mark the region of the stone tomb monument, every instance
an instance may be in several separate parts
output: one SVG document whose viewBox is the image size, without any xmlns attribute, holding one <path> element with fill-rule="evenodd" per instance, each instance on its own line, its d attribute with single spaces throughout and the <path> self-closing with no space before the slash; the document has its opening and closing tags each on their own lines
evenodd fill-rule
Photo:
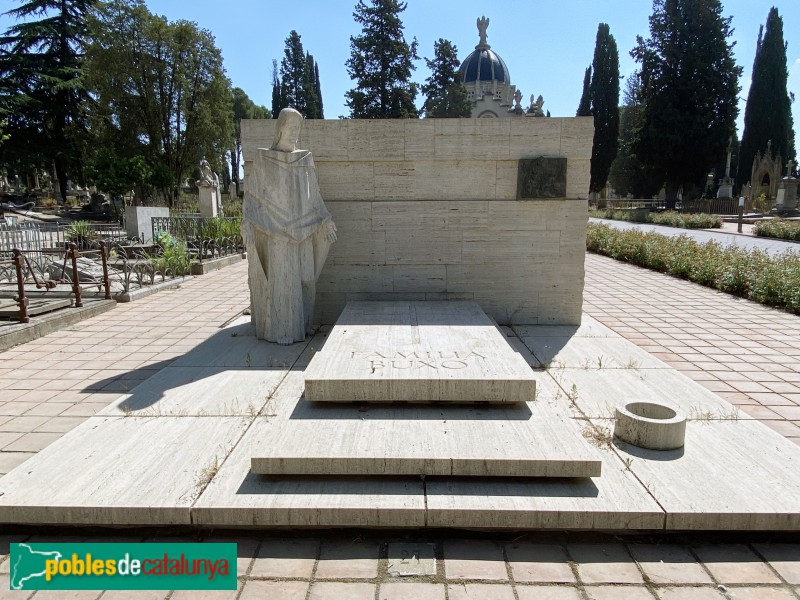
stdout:
<svg viewBox="0 0 800 600">
<path fill-rule="evenodd" d="M 564 136 L 564 127 L 579 125 L 581 143 L 590 148 L 591 128 L 583 128 L 584 121 L 554 121 L 535 127 L 461 125 L 475 136 L 454 130 L 429 138 L 434 150 L 427 158 L 414 135 L 436 132 L 440 122 L 425 123 L 425 129 L 414 131 L 417 124 L 309 122 L 311 147 L 325 139 L 319 189 L 311 152 L 295 150 L 302 121 L 296 111 L 284 110 L 277 121 L 272 148 L 247 150 L 243 230 L 250 259 L 251 310 L 259 337 L 278 342 L 298 341 L 309 331 L 316 279 L 343 279 L 349 291 L 316 316 L 324 323 L 335 309 L 335 326 L 304 372 L 304 393 L 278 434 L 261 440 L 251 455 L 251 473 L 287 476 L 384 476 L 411 475 L 586 478 L 600 476 L 600 460 L 572 420 L 566 420 L 546 403 L 536 404 L 536 375 L 483 309 L 484 303 L 505 322 L 513 322 L 517 311 L 525 321 L 579 323 L 586 199 L 568 199 L 588 172 L 588 158 L 575 159 L 577 141 Z M 345 244 L 331 270 L 321 268 L 335 232 L 323 195 L 345 232 L 330 254 Z M 511 159 L 507 152 L 530 152 L 532 139 L 551 152 Z M 548 294 L 559 294 L 558 318 L 551 309 Z M 495 146 L 505 163 L 485 158 Z M 527 292 L 517 291 L 519 282 L 534 286 Z M 384 145 L 400 141 L 402 149 Z M 340 141 L 338 152 L 329 144 Z"/>
</svg>

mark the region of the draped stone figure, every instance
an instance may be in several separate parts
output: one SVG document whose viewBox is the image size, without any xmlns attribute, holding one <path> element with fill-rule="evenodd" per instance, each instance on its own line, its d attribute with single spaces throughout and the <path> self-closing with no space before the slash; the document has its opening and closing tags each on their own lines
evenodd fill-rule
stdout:
<svg viewBox="0 0 800 600">
<path fill-rule="evenodd" d="M 326 259 L 331 245 L 336 239 L 336 228 L 320 194 L 313 158 L 310 151 L 295 149 L 302 124 L 302 115 L 294 109 L 286 108 L 279 114 L 273 145 L 268 149 L 258 149 L 250 173 L 246 180 L 243 207 L 242 232 L 248 255 L 248 276 L 251 299 L 251 317 L 255 325 L 258 338 L 285 345 L 304 340 L 306 335 L 312 332 L 316 283 Z"/>
</svg>

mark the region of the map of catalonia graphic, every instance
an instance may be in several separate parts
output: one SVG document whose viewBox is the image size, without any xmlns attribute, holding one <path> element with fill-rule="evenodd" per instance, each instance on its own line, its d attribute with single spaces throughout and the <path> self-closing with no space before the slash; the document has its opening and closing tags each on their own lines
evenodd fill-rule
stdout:
<svg viewBox="0 0 800 600">
<path fill-rule="evenodd" d="M 18 545 L 18 551 L 14 561 L 10 566 L 10 589 L 17 590 L 25 589 L 25 582 L 39 577 L 45 577 L 45 562 L 48 560 L 60 560 L 62 557 L 61 553 L 55 551 L 51 552 L 45 552 L 33 550 L 29 545 L 22 543 Z"/>
</svg>

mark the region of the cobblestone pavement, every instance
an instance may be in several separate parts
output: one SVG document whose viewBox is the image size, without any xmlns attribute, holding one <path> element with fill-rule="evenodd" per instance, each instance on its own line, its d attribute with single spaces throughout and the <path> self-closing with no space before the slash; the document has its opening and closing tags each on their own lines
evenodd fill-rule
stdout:
<svg viewBox="0 0 800 600">
<path fill-rule="evenodd" d="M 311 533 L 284 539 L 285 534 L 261 533 L 259 538 L 240 533 L 207 541 L 238 542 L 240 585 L 236 592 L 92 592 L 36 593 L 33 598 L 174 598 L 423 599 L 557 599 L 636 600 L 640 599 L 700 600 L 719 598 L 762 600 L 800 598 L 800 544 L 789 536 L 769 537 L 752 534 L 647 537 L 588 534 L 504 534 L 361 532 Z M 6 472 L 104 406 L 210 336 L 248 305 L 245 262 L 185 283 L 180 289 L 156 294 L 0 354 L 0 472 Z M 592 316 L 795 441 L 800 439 L 800 318 L 600 256 L 588 255 L 584 309 Z M 395 577 L 390 574 L 397 551 L 395 543 L 433 544 L 435 575 Z M 0 598 L 27 598 L 31 593 L 8 592 L 8 543 L 18 541 L 63 541 L 57 531 L 1 537 Z M 146 538 L 135 532 L 115 532 L 97 541 L 142 541 Z M 91 541 L 75 530 L 68 540 Z M 183 541 L 167 536 L 158 541 Z"/>
<path fill-rule="evenodd" d="M 603 539 L 599 536 L 520 535 L 515 539 L 479 537 L 443 537 L 436 539 L 400 535 L 376 536 L 343 531 L 334 536 L 252 537 L 242 536 L 206 538 L 210 542 L 237 542 L 239 582 L 237 591 L 63 592 L 13 592 L 8 590 L 9 566 L 7 555 L 0 565 L 0 598 L 134 599 L 361 600 L 710 600 L 714 599 L 777 600 L 800 598 L 800 545 L 768 541 L 722 542 L 699 538 L 656 538 Z M 76 536 L 66 539 L 48 536 L 47 541 L 106 541 L 102 539 Z M 400 555 L 410 550 L 419 552 L 420 560 L 401 562 Z M 125 541 L 172 541 L 129 535 Z M 6 539 L 3 552 L 8 553 L 8 542 L 23 541 L 23 536 Z M 29 541 L 45 541 L 40 535 Z"/>
</svg>

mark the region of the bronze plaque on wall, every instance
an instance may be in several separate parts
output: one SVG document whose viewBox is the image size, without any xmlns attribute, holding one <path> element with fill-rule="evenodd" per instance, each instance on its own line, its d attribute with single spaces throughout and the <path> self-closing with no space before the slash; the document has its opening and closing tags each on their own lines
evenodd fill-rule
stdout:
<svg viewBox="0 0 800 600">
<path fill-rule="evenodd" d="M 566 198 L 566 182 L 567 158 L 553 158 L 541 157 L 530 159 L 519 159 L 517 199 Z"/>
</svg>

